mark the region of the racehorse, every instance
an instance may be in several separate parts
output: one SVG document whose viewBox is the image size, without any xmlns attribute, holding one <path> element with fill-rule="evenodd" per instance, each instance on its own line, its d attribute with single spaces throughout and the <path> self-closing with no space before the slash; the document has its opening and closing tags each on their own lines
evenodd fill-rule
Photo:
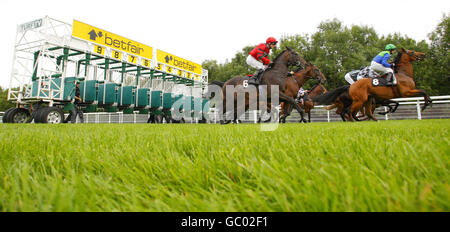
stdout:
<svg viewBox="0 0 450 232">
<path fill-rule="evenodd" d="M 311 122 L 310 117 L 311 119 L 311 111 L 314 107 L 314 101 L 311 99 L 313 98 L 323 94 L 327 92 L 327 89 L 321 84 L 323 83 L 319 83 L 311 88 L 311 89 L 307 94 L 306 92 L 303 98 L 303 104 L 301 101 L 297 103 L 299 106 L 304 108 L 305 113 L 309 114 L 308 115 L 308 122 Z M 283 108 L 284 108 L 284 104 L 282 102 L 281 105 L 282 113 L 284 113 Z M 300 122 L 304 122 L 303 116 L 300 120 Z M 279 118 L 282 118 L 281 114 Z M 285 118 L 283 122 L 284 124 L 285 120 Z"/>
<path fill-rule="evenodd" d="M 301 65 L 306 66 L 307 62 L 302 58 L 299 55 L 296 51 L 288 47 L 287 49 L 278 55 L 268 69 L 265 70 L 261 77 L 261 85 L 266 85 L 267 89 L 266 93 L 267 98 L 267 102 L 260 102 L 260 92 L 257 90 L 257 99 L 252 99 L 252 101 L 256 101 L 258 108 L 263 104 L 267 104 L 267 109 L 270 110 L 273 108 L 271 104 L 271 86 L 277 86 L 279 91 L 279 101 L 294 105 L 297 111 L 302 115 L 303 110 L 295 104 L 294 98 L 285 94 L 286 88 L 286 83 L 288 71 L 288 66 L 297 66 Z M 223 112 L 225 114 L 221 116 L 227 115 L 227 102 L 226 95 L 227 97 L 226 87 L 231 85 L 231 86 L 235 87 L 234 98 L 234 112 L 233 121 L 237 121 L 240 116 L 237 112 L 245 112 L 249 107 L 250 101 L 249 96 L 250 95 L 244 92 L 242 87 L 245 87 L 244 83 L 248 83 L 249 77 L 247 76 L 243 77 L 235 77 L 225 82 L 222 87 Z M 237 106 L 237 95 L 239 91 L 243 91 L 245 97 L 245 104 L 241 106 Z M 224 124 L 231 122 L 231 120 L 226 120 L 220 119 L 221 123 Z M 238 111 L 238 107 L 242 109 Z M 235 88 L 238 87 L 242 88 Z"/>
<path fill-rule="evenodd" d="M 371 119 L 376 121 L 377 120 L 373 115 L 373 102 L 371 98 L 375 98 L 377 103 L 385 102 L 393 98 L 402 97 L 424 96 L 424 105 L 421 111 L 425 110 L 428 105 L 431 105 L 432 101 L 428 95 L 424 90 L 416 89 L 413 77 L 413 70 L 412 61 L 420 61 L 425 58 L 425 54 L 411 50 L 406 50 L 402 48 L 398 53 L 394 61 L 395 67 L 395 76 L 397 80 L 397 86 L 373 86 L 371 78 L 364 78 L 359 80 L 350 86 L 342 86 L 316 99 L 323 104 L 330 104 L 336 101 L 336 99 L 342 100 L 345 99 L 345 92 L 348 91 L 348 98 L 346 104 L 341 104 L 343 114 L 349 113 L 351 117 L 349 117 L 349 121 L 360 120 L 356 117 L 356 113 L 365 107 L 364 113 Z M 394 111 L 398 105 L 395 106 Z"/>
<path fill-rule="evenodd" d="M 286 81 L 286 89 L 285 94 L 295 99 L 296 98 L 300 88 L 304 85 L 305 82 L 312 78 L 321 82 L 319 83 L 326 83 L 326 78 L 316 65 L 308 62 L 306 68 L 302 70 L 298 69 L 293 75 L 288 77 Z M 294 105 L 287 105 L 283 104 L 282 110 L 282 114 L 280 114 L 280 122 L 285 123 L 286 117 L 288 117 L 292 111 Z M 304 120 L 304 116 L 301 112 L 301 122 L 307 120 Z"/>
<path fill-rule="evenodd" d="M 352 103 L 352 100 L 349 94 L 348 88 L 351 86 L 347 85 L 342 87 L 347 90 L 340 95 L 339 96 L 332 105 L 325 107 L 326 110 L 331 110 L 337 108 L 335 113 L 341 116 L 342 120 L 345 121 L 351 120 L 350 117 L 349 110 Z M 388 113 L 394 113 L 399 106 L 399 102 L 391 100 L 384 100 L 380 102 L 377 102 L 377 99 L 373 99 L 371 110 L 373 114 L 374 110 L 380 106 L 384 106 L 388 107 L 388 110 L 384 112 L 377 113 L 381 115 L 385 115 Z M 362 111 L 363 113 L 359 116 L 357 115 L 358 120 L 369 120 L 368 114 L 370 114 L 366 111 L 370 109 L 366 105 Z M 390 105 L 394 103 L 394 106 Z"/>
</svg>

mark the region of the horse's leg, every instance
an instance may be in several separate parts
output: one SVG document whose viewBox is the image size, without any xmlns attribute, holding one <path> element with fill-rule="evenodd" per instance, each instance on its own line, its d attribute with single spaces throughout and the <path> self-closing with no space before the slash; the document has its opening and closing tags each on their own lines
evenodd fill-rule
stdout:
<svg viewBox="0 0 450 232">
<path fill-rule="evenodd" d="M 368 117 L 368 120 L 372 119 L 372 120 L 376 121 L 378 120 L 374 117 L 373 113 L 375 109 L 374 106 L 374 99 L 373 97 L 369 97 L 369 99 L 365 104 L 365 109 L 366 107 L 365 111 L 367 112 L 365 112 Z"/>
<path fill-rule="evenodd" d="M 367 102 L 369 97 L 367 92 L 359 90 L 351 95 L 352 101 L 350 110 L 350 114 L 352 118 L 358 121 L 360 121 L 356 116 L 357 112 L 361 110 L 364 104 Z M 351 92 L 350 94 L 352 94 Z"/>
<path fill-rule="evenodd" d="M 377 114 L 381 115 L 385 115 L 393 111 L 393 109 L 391 105 L 389 104 L 395 102 L 390 100 L 386 100 L 382 102 L 381 105 L 382 106 L 388 107 L 390 109 L 383 111 L 385 112 L 380 112 Z"/>
<path fill-rule="evenodd" d="M 227 120 L 226 117 L 227 113 L 226 102 L 225 98 L 223 98 L 222 111 L 221 111 L 219 107 L 219 113 L 222 113 L 219 116 L 219 120 L 220 124 L 225 125 L 223 124 L 227 124 L 231 122 L 231 120 Z"/>
<path fill-rule="evenodd" d="M 286 123 L 286 118 L 291 114 L 293 109 L 293 105 L 292 104 L 288 104 L 288 107 L 286 113 L 286 117 L 284 117 L 283 122 L 284 123 Z"/>
<path fill-rule="evenodd" d="M 276 112 L 278 111 L 277 110 L 276 107 L 272 106 L 272 105 L 269 101 L 267 107 L 270 117 L 270 118 L 268 122 L 275 122 L 280 120 L 280 118 L 273 118 L 271 117 L 276 117 L 280 114 Z M 285 119 L 284 122 L 285 124 Z"/>
<path fill-rule="evenodd" d="M 304 110 L 296 104 L 295 100 L 291 97 L 287 95 L 282 92 L 280 92 L 279 95 L 280 100 L 287 102 L 293 105 L 293 106 L 299 113 L 301 117 L 301 121 L 304 121 Z"/>
<path fill-rule="evenodd" d="M 424 98 L 424 105 L 421 110 L 423 111 L 425 110 L 427 106 L 432 104 L 432 100 L 431 99 L 425 91 L 420 89 L 414 89 L 407 91 L 404 93 L 402 93 L 402 96 L 413 96 L 411 97 L 418 96 L 423 96 Z"/>
<path fill-rule="evenodd" d="M 389 112 L 394 113 L 397 109 L 400 104 L 398 103 L 400 102 L 393 101 L 391 101 L 395 104 L 394 109 L 390 108 L 393 109 Z"/>
<path fill-rule="evenodd" d="M 246 104 L 240 106 L 236 106 L 235 108 L 235 110 L 234 114 L 235 114 L 233 122 L 236 124 L 243 122 L 239 119 L 243 114 L 245 114 L 246 111 L 248 107 L 248 105 L 244 105 Z"/>
<path fill-rule="evenodd" d="M 351 105 L 349 105 L 347 106 L 343 109 L 341 113 L 341 117 L 343 117 L 347 120 L 345 121 L 351 121 L 351 122 L 355 121 L 352 116 L 351 113 Z"/>
<path fill-rule="evenodd" d="M 310 124 L 311 120 L 311 111 L 308 111 L 308 121 Z"/>
<path fill-rule="evenodd" d="M 390 100 L 385 100 L 380 104 L 383 106 L 385 106 L 389 108 L 390 109 L 384 112 L 378 113 L 378 114 L 382 115 L 386 115 L 388 113 L 394 113 L 398 107 L 399 106 L 399 102 Z M 394 107 L 389 104 L 395 104 Z"/>
<path fill-rule="evenodd" d="M 360 121 L 359 118 L 356 117 L 357 112 L 361 110 L 364 104 L 364 101 L 362 101 L 359 99 L 354 99 L 350 109 L 350 112 L 351 118 L 355 119 L 356 121 Z"/>
<path fill-rule="evenodd" d="M 329 110 L 333 109 L 337 107 L 337 105 L 338 104 L 334 103 L 333 104 L 326 107 L 323 109 Z"/>
<path fill-rule="evenodd" d="M 286 122 L 286 118 L 288 115 L 288 109 L 290 106 L 291 105 L 285 102 L 283 102 L 282 106 L 283 106 L 281 110 L 283 112 L 282 115 L 282 117 L 281 115 L 279 121 L 280 123 L 284 123 Z"/>
<path fill-rule="evenodd" d="M 282 118 L 284 115 L 285 107 L 284 103 L 281 103 L 281 109 L 279 115 L 279 123 L 282 123 Z"/>
<path fill-rule="evenodd" d="M 263 121 L 265 123 L 269 122 L 273 119 L 272 118 L 273 115 L 271 114 L 272 110 L 272 106 L 270 102 L 265 102 L 267 103 L 260 103 L 263 104 L 266 106 L 266 110 L 265 113 L 269 115 L 269 118 L 267 120 Z"/>
</svg>

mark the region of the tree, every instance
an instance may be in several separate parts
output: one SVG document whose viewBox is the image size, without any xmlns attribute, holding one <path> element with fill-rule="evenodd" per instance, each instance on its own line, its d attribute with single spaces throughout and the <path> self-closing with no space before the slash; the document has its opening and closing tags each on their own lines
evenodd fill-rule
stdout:
<svg viewBox="0 0 450 232">
<path fill-rule="evenodd" d="M 437 95 L 450 94 L 450 58 L 449 54 L 450 50 L 450 17 L 444 14 L 441 22 L 437 26 L 435 30 L 429 34 L 429 38 L 431 42 L 428 58 L 425 60 L 426 64 L 430 67 L 424 75 L 426 75 L 425 84 L 429 86 L 429 91 L 433 94 Z"/>
<path fill-rule="evenodd" d="M 8 101 L 7 100 L 8 89 L 3 89 L 1 86 L 0 89 L 0 111 L 3 112 L 10 108 L 15 107 L 15 104 Z"/>
</svg>

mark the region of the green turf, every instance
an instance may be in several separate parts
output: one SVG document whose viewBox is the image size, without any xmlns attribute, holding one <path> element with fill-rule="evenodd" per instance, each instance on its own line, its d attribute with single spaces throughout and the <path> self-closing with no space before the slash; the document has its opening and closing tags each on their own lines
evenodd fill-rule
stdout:
<svg viewBox="0 0 450 232">
<path fill-rule="evenodd" d="M 181 124 L 161 125 L 139 124 L 108 124 L 58 125 L 30 124 L 26 125 L 0 124 L 0 211 L 450 211 L 449 165 L 450 161 L 450 120 L 407 120 L 378 122 L 291 124 L 283 125 L 273 132 L 260 132 L 260 125 L 209 125 Z"/>
</svg>

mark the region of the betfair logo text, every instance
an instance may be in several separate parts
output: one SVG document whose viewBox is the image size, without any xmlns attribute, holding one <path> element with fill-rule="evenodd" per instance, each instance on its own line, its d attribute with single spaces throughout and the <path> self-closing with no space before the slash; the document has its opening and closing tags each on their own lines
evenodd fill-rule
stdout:
<svg viewBox="0 0 450 232">
<path fill-rule="evenodd" d="M 108 34 L 109 33 L 104 33 L 101 31 L 96 32 L 95 30 L 92 30 L 88 33 L 90 40 L 96 41 L 97 39 L 98 38 L 103 39 L 104 37 L 104 44 L 121 50 L 139 55 L 143 52 L 145 52 L 143 48 L 139 47 L 139 45 L 134 45 L 132 41 L 128 40 L 118 39 L 112 38 L 114 37 Z"/>
</svg>

